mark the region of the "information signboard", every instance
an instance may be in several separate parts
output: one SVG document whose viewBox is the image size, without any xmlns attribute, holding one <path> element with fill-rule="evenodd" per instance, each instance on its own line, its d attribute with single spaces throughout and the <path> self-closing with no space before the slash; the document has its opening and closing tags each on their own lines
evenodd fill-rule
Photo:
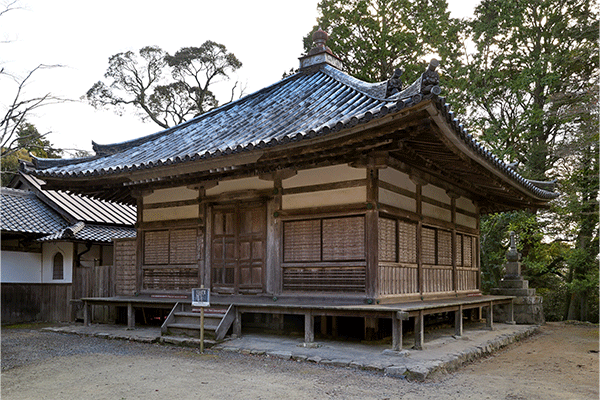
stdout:
<svg viewBox="0 0 600 400">
<path fill-rule="evenodd" d="M 206 307 L 210 306 L 210 289 L 206 288 L 193 288 L 192 291 L 192 305 L 198 307 Z"/>
</svg>

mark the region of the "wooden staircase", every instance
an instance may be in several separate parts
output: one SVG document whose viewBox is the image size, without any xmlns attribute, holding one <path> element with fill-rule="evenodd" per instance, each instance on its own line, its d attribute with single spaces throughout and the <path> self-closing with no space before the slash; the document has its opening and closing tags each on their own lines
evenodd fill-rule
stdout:
<svg viewBox="0 0 600 400">
<path fill-rule="evenodd" d="M 178 302 L 174 307 L 161 327 L 161 335 L 184 336 L 195 338 L 200 338 L 201 307 L 194 307 L 189 303 Z M 209 340 L 222 341 L 230 328 L 235 318 L 235 314 L 233 305 L 225 306 L 216 305 L 204 308 L 204 337 Z"/>
</svg>

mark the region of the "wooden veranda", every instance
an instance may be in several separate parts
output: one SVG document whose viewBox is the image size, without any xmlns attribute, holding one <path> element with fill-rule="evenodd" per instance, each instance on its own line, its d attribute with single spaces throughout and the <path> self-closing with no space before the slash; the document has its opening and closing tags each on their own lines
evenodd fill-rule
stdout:
<svg viewBox="0 0 600 400">
<path fill-rule="evenodd" d="M 493 330 L 493 306 L 503 304 L 509 305 L 509 310 L 507 323 L 514 323 L 512 310 L 513 296 L 498 296 L 482 295 L 434 300 L 409 302 L 390 304 L 353 304 L 298 301 L 274 301 L 274 299 L 257 296 L 252 298 L 241 296 L 234 298 L 224 296 L 213 298 L 210 304 L 233 306 L 235 311 L 232 330 L 234 335 L 241 336 L 242 330 L 242 315 L 248 313 L 280 315 L 304 315 L 304 335 L 305 343 L 313 343 L 315 338 L 315 317 L 343 317 L 386 318 L 392 320 L 392 349 L 398 351 L 402 349 L 403 337 L 403 322 L 414 317 L 415 349 L 422 349 L 424 341 L 424 316 L 454 311 L 454 334 L 461 337 L 463 333 L 463 312 L 467 310 L 485 308 L 486 327 Z M 172 309 L 179 303 L 191 303 L 191 296 L 165 297 L 137 296 L 121 296 L 106 298 L 84 298 L 84 324 L 89 325 L 91 323 L 89 309 L 91 305 L 103 305 L 127 307 L 127 322 L 130 329 L 135 329 L 135 309 L 153 308 Z"/>
</svg>

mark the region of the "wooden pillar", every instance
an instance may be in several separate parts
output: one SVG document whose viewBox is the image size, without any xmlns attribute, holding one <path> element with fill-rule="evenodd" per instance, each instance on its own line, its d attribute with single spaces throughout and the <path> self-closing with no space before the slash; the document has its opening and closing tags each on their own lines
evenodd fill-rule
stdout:
<svg viewBox="0 0 600 400">
<path fill-rule="evenodd" d="M 235 311 L 235 317 L 233 323 L 233 335 L 237 337 L 241 337 L 242 325 L 242 316 L 240 311 L 239 311 L 236 306 Z"/>
<path fill-rule="evenodd" d="M 419 217 L 419 220 L 417 226 L 417 267 L 417 274 L 418 290 L 422 297 L 423 296 L 424 290 L 423 274 L 422 251 L 423 242 L 422 237 L 422 199 L 422 188 L 421 184 L 416 184 L 416 212 Z"/>
<path fill-rule="evenodd" d="M 491 300 L 487 308 L 486 309 L 486 327 L 491 330 L 493 330 L 493 303 Z"/>
<path fill-rule="evenodd" d="M 314 341 L 314 321 L 312 313 L 309 311 L 305 313 L 305 343 L 313 343 Z"/>
<path fill-rule="evenodd" d="M 331 319 L 331 329 L 332 335 L 334 338 L 338 336 L 338 321 L 337 316 L 332 316 Z"/>
<path fill-rule="evenodd" d="M 326 336 L 327 334 L 327 316 L 321 316 L 320 321 L 320 331 L 323 336 Z"/>
<path fill-rule="evenodd" d="M 422 350 L 424 343 L 424 317 L 423 310 L 419 310 L 417 316 L 415 316 L 415 328 L 414 326 L 415 343 L 414 348 L 417 350 Z"/>
<path fill-rule="evenodd" d="M 370 166 L 367 170 L 367 210 L 365 223 L 367 251 L 366 280 L 366 294 L 367 298 L 372 299 L 378 297 L 378 213 L 377 209 L 378 199 L 378 182 L 379 170 Z"/>
<path fill-rule="evenodd" d="M 132 303 L 130 302 L 128 303 L 127 304 L 127 319 L 128 329 L 134 329 L 135 327 L 135 310 Z"/>
<path fill-rule="evenodd" d="M 455 336 L 462 336 L 463 334 L 463 306 L 459 304 L 458 308 L 459 307 L 455 312 Z"/>
<path fill-rule="evenodd" d="M 408 313 L 400 311 L 392 313 L 392 350 L 397 351 L 401 351 L 403 344 L 403 320 L 408 319 Z"/>
<path fill-rule="evenodd" d="M 374 317 L 365 317 L 364 320 L 364 334 L 365 340 L 370 341 L 372 341 L 377 339 L 378 327 L 378 319 Z"/>
<path fill-rule="evenodd" d="M 84 322 L 84 326 L 89 326 L 90 324 L 90 306 L 87 301 L 84 301 L 83 306 L 83 312 Z"/>
<path fill-rule="evenodd" d="M 514 324 L 516 323 L 514 319 L 514 299 L 510 301 L 510 302 L 508 305 L 508 320 L 505 322 L 508 324 Z"/>
</svg>

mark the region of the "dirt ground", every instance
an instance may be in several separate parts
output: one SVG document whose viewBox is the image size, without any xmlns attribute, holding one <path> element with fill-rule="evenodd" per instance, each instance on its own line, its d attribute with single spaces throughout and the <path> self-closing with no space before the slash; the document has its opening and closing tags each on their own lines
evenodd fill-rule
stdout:
<svg viewBox="0 0 600 400">
<path fill-rule="evenodd" d="M 423 383 L 412 382 L 372 372 L 256 356 L 217 352 L 202 354 L 193 349 L 111 340 L 41 331 L 32 327 L 2 329 L 2 360 L 1 393 L 3 399 L 242 399 L 472 399 L 528 400 L 533 399 L 599 399 L 598 326 L 585 324 L 549 323 L 542 327 L 540 334 L 512 345 L 490 357 L 465 366 L 453 374 L 437 376 Z"/>
</svg>

